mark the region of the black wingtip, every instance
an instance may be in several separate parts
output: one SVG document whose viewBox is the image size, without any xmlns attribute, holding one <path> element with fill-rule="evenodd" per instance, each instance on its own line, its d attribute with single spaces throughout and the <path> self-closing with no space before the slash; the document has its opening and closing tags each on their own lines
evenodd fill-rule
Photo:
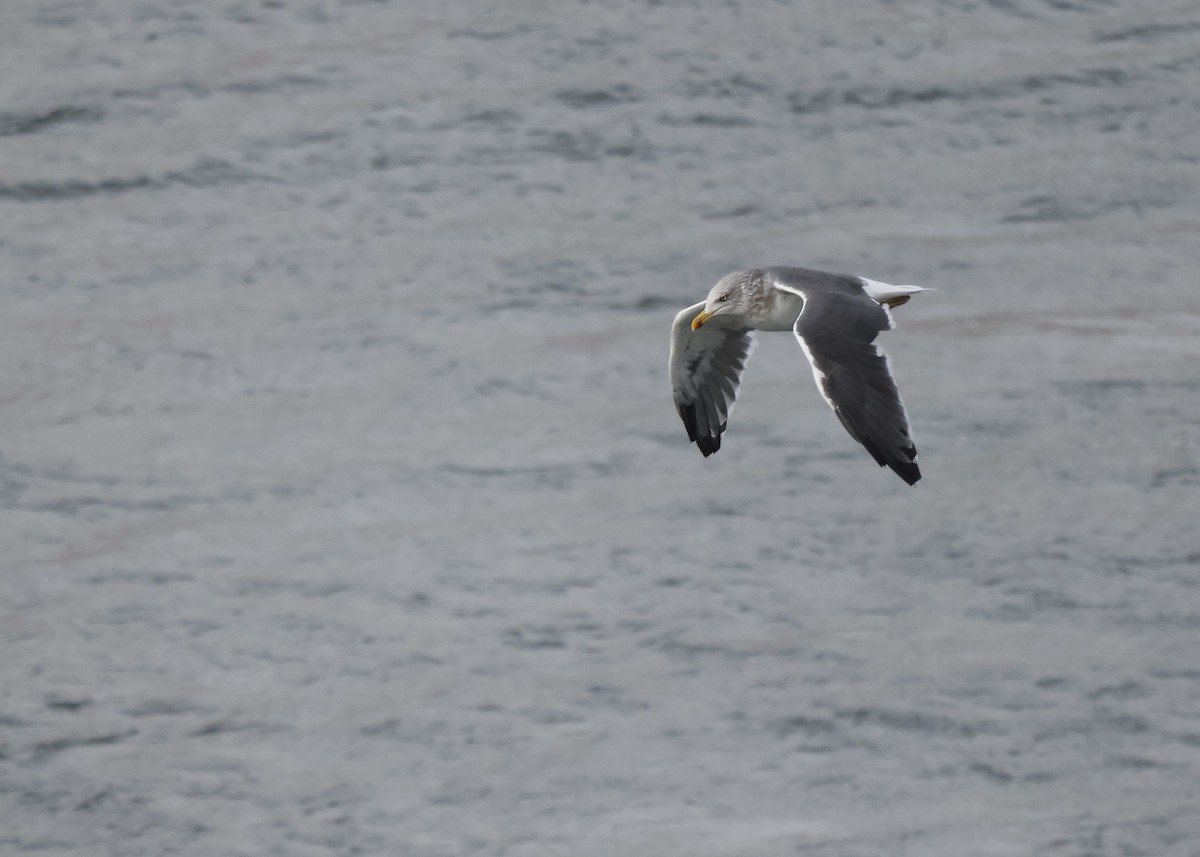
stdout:
<svg viewBox="0 0 1200 857">
<path fill-rule="evenodd" d="M 677 410 L 683 422 L 688 435 L 689 441 L 695 442 L 702 454 L 706 458 L 718 451 L 721 445 L 720 433 L 715 437 L 701 435 L 698 424 L 697 413 L 697 404 L 677 405 Z M 722 423 L 719 428 L 719 432 L 724 432 L 726 424 Z"/>
<path fill-rule="evenodd" d="M 915 485 L 922 477 L 918 465 L 914 462 L 904 462 L 896 461 L 894 462 L 889 462 L 888 466 L 910 486 Z"/>
<path fill-rule="evenodd" d="M 922 478 L 916 459 L 917 453 L 915 446 L 910 443 L 909 447 L 901 447 L 899 451 L 903 457 L 899 459 L 893 459 L 887 463 L 910 487 Z"/>
<path fill-rule="evenodd" d="M 921 479 L 921 473 L 915 460 L 916 456 L 916 450 L 914 446 L 902 447 L 898 450 L 902 457 L 888 454 L 869 437 L 865 437 L 860 441 L 864 447 L 881 467 L 888 467 L 909 485 L 911 486 Z"/>
<path fill-rule="evenodd" d="M 697 441 L 697 426 L 695 405 L 678 405 L 677 410 L 685 426 L 688 436 L 689 441 Z"/>
</svg>

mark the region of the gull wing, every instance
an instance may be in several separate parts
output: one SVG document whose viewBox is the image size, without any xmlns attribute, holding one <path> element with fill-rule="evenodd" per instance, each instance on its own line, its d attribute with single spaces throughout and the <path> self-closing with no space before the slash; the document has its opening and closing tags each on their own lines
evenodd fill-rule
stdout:
<svg viewBox="0 0 1200 857">
<path fill-rule="evenodd" d="M 737 394 L 743 372 L 754 346 L 753 330 L 716 316 L 694 332 L 691 328 L 692 319 L 705 307 L 704 301 L 682 310 L 676 317 L 672 327 L 669 371 L 675 405 L 690 438 L 706 457 L 717 451 Z"/>
<path fill-rule="evenodd" d="M 892 376 L 887 358 L 875 342 L 878 333 L 894 327 L 888 310 L 870 298 L 866 292 L 803 290 L 780 285 L 784 289 L 803 296 L 805 304 L 792 329 L 812 366 L 820 391 L 851 436 L 866 448 L 880 466 L 888 466 L 910 486 L 921 478 L 907 413 Z"/>
</svg>

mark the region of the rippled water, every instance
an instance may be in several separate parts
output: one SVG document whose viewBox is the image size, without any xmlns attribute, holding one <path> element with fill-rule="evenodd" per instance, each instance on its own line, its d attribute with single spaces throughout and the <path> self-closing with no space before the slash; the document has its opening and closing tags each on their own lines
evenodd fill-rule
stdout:
<svg viewBox="0 0 1200 857">
<path fill-rule="evenodd" d="M 16 2 L 0 10 L 0 610 L 0 852 L 68 854 L 737 855 L 1200 855 L 1200 368 L 1200 155 L 1200 13 L 1192 2 L 678 3 Z M 911 491 L 853 444 L 824 405 L 790 336 L 763 336 L 721 455 L 702 461 L 672 411 L 664 372 L 670 319 L 729 269 L 793 263 L 936 287 L 903 308 L 885 342 L 912 417 L 925 479 Z"/>
</svg>

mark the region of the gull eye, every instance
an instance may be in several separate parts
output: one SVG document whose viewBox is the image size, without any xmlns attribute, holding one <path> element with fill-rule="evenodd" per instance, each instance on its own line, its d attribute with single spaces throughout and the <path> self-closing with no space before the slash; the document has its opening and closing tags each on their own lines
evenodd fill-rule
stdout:
<svg viewBox="0 0 1200 857">
<path fill-rule="evenodd" d="M 728 294 L 722 294 L 718 299 L 719 302 L 725 302 L 728 300 L 729 296 Z"/>
</svg>

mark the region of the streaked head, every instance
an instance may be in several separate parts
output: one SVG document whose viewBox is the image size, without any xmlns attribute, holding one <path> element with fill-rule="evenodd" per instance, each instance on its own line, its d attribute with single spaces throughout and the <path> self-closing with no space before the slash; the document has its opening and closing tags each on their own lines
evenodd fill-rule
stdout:
<svg viewBox="0 0 1200 857">
<path fill-rule="evenodd" d="M 739 316 L 751 310 L 753 281 L 752 272 L 741 271 L 726 276 L 711 289 L 706 299 L 705 307 L 692 321 L 692 329 L 697 330 L 715 316 L 720 315 Z"/>
</svg>

